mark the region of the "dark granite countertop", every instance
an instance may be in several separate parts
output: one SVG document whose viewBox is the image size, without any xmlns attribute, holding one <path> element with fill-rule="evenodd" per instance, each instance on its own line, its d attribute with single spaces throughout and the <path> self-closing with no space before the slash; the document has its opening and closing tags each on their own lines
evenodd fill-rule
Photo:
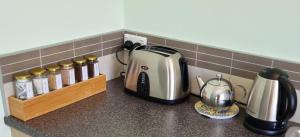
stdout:
<svg viewBox="0 0 300 137">
<path fill-rule="evenodd" d="M 108 82 L 107 91 L 63 108 L 25 122 L 23 122 L 11 116 L 5 118 L 5 123 L 10 126 L 19 130 L 29 135 L 36 137 L 98 137 L 102 136 L 109 137 L 125 136 L 132 137 L 142 137 L 147 136 L 160 137 L 181 137 L 185 136 L 212 137 L 249 137 L 260 136 L 247 130 L 243 125 L 243 121 L 245 114 L 244 108 L 242 109 L 239 115 L 231 119 L 225 120 L 217 120 L 206 118 L 198 114 L 194 109 L 194 105 L 199 99 L 192 95 L 188 100 L 180 104 L 170 106 L 146 101 L 124 93 L 122 81 L 118 78 Z M 290 122 L 289 124 L 295 126 L 295 124 Z"/>
</svg>

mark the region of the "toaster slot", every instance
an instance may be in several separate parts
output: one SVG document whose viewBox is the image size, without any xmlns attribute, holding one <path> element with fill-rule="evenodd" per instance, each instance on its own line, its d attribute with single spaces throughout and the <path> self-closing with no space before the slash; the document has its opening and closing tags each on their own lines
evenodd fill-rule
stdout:
<svg viewBox="0 0 300 137">
<path fill-rule="evenodd" d="M 142 97 L 148 97 L 149 95 L 150 88 L 149 84 L 150 86 L 149 82 L 149 78 L 146 72 L 141 72 L 138 77 L 137 86 L 137 94 Z"/>
</svg>

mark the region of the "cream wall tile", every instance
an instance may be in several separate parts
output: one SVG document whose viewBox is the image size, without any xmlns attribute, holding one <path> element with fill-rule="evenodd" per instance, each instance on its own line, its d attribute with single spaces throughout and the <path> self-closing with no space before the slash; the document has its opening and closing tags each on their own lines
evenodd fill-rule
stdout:
<svg viewBox="0 0 300 137">
<path fill-rule="evenodd" d="M 294 115 L 290 120 L 291 121 L 298 123 L 300 123 L 300 104 L 299 106 L 300 102 L 299 104 L 300 100 L 300 90 L 297 90 L 297 98 L 298 104 L 297 105 L 297 109 Z"/>
<path fill-rule="evenodd" d="M 118 77 L 120 76 L 120 72 L 123 71 L 122 65 L 116 60 L 115 54 L 112 54 L 98 58 L 99 63 L 100 67 L 100 73 L 106 74 L 107 81 Z"/>
<path fill-rule="evenodd" d="M 8 97 L 15 95 L 15 89 L 13 83 L 15 82 L 7 82 L 9 83 L 5 83 L 3 86 L 5 98 L 6 99 L 5 102 L 4 102 L 7 107 L 5 107 L 9 110 L 5 111 L 8 113 L 4 115 L 7 115 L 5 116 L 10 115 L 9 107 L 8 102 Z"/>
</svg>

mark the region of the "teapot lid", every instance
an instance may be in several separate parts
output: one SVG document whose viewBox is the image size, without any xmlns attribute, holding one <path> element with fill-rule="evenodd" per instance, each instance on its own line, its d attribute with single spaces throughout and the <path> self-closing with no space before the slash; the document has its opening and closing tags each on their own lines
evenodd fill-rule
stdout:
<svg viewBox="0 0 300 137">
<path fill-rule="evenodd" d="M 214 86 L 220 86 L 221 87 L 230 86 L 229 80 L 228 82 L 227 80 L 222 78 L 222 74 L 218 74 L 217 73 L 216 78 L 214 78 L 210 79 L 207 83 Z"/>
</svg>

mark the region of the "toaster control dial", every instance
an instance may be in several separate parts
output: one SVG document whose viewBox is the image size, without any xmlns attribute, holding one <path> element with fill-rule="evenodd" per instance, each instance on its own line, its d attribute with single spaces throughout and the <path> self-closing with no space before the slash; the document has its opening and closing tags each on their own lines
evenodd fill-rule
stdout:
<svg viewBox="0 0 300 137">
<path fill-rule="evenodd" d="M 149 95 L 150 88 L 149 83 L 149 78 L 146 72 L 141 72 L 138 77 L 137 86 L 137 91 L 138 95 L 139 95 L 143 97 L 148 97 Z"/>
</svg>

